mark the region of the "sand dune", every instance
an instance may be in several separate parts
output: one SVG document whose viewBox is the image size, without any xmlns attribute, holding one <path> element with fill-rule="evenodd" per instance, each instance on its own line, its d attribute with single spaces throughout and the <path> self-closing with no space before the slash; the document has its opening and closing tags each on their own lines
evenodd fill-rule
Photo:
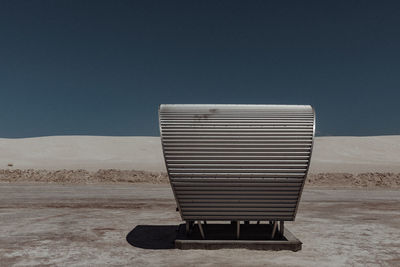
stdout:
<svg viewBox="0 0 400 267">
<path fill-rule="evenodd" d="M 315 144 L 311 164 L 311 173 L 334 172 L 362 173 L 365 172 L 400 172 L 400 136 L 381 136 L 359 137 L 316 137 Z"/>
<path fill-rule="evenodd" d="M 0 169 L 38 169 L 53 170 L 66 169 L 73 170 L 82 169 L 93 171 L 104 169 L 137 170 L 160 172 L 165 171 L 159 137 L 113 137 L 91 136 L 51 136 L 44 137 L 17 139 L 0 138 Z M 400 136 L 375 136 L 371 137 L 316 137 L 311 165 L 311 173 L 324 173 L 328 172 L 343 173 L 388 172 L 400 172 Z"/>
<path fill-rule="evenodd" d="M 51 136 L 47 137 L 42 137 L 18 139 L 0 139 L 0 169 L 6 168 L 15 169 L 42 169 L 51 170 L 68 169 L 72 170 L 83 169 L 87 170 L 110 169 L 161 171 L 165 170 L 160 141 L 159 137 L 114 137 L 92 136 Z M 12 167 L 7 165 L 12 164 Z"/>
</svg>

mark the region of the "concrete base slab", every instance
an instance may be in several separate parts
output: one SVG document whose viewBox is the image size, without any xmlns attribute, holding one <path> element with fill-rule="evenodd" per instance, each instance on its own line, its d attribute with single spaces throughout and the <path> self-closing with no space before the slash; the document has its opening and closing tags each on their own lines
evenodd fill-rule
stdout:
<svg viewBox="0 0 400 267">
<path fill-rule="evenodd" d="M 206 239 L 202 239 L 197 226 L 194 227 L 192 233 L 186 236 L 185 225 L 181 224 L 178 230 L 177 238 L 175 241 L 175 248 L 186 250 L 189 249 L 206 249 L 208 250 L 232 248 L 244 248 L 252 250 L 284 250 L 299 251 L 302 247 L 302 242 L 295 237 L 291 232 L 285 229 L 284 236 L 278 232 L 273 240 L 271 239 L 272 225 L 264 224 L 242 224 L 240 231 L 240 238 L 236 240 L 236 226 L 227 224 L 212 224 L 202 225 L 205 231 Z"/>
</svg>

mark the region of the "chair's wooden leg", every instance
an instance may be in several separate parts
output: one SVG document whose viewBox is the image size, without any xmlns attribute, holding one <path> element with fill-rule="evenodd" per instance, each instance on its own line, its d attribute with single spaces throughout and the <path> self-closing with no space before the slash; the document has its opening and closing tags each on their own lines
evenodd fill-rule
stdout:
<svg viewBox="0 0 400 267">
<path fill-rule="evenodd" d="M 273 239 L 275 235 L 277 226 L 277 222 L 275 220 L 273 223 L 273 228 L 271 236 L 271 239 Z"/>
<path fill-rule="evenodd" d="M 240 237 L 240 221 L 235 222 L 237 223 L 237 228 L 236 231 L 237 229 L 236 234 L 236 238 L 239 239 Z"/>
<path fill-rule="evenodd" d="M 186 221 L 186 235 L 189 235 L 190 229 L 190 222 L 188 221 Z"/>
<path fill-rule="evenodd" d="M 197 221 L 198 223 L 199 228 L 202 239 L 205 239 L 205 234 L 202 226 L 201 221 Z"/>
</svg>

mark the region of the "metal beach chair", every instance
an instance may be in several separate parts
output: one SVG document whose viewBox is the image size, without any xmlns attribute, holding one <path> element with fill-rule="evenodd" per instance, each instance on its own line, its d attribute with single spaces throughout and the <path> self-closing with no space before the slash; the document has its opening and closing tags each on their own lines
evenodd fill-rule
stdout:
<svg viewBox="0 0 400 267">
<path fill-rule="evenodd" d="M 236 233 L 238 239 L 240 234 L 240 223 L 267 221 L 272 225 L 272 238 L 278 230 L 283 234 L 285 221 L 294 221 L 310 163 L 315 129 L 315 113 L 310 105 L 224 105 L 164 104 L 159 106 L 159 120 L 162 146 L 170 182 L 182 220 L 186 222 L 186 230 L 190 231 L 193 224 L 197 221 L 202 237 L 206 238 L 203 226 L 207 221 L 229 221 L 237 224 Z"/>
</svg>

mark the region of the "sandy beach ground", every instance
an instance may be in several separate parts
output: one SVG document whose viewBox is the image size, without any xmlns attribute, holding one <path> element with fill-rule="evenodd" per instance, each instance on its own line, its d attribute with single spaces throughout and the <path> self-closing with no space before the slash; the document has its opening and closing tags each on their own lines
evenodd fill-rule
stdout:
<svg viewBox="0 0 400 267">
<path fill-rule="evenodd" d="M 0 250 L 1 266 L 15 265 L 19 266 L 46 265 L 80 266 L 234 266 L 400 266 L 400 191 L 384 190 L 335 190 L 305 189 L 295 223 L 287 223 L 287 228 L 303 242 L 303 249 L 297 252 L 285 251 L 257 251 L 241 249 L 206 250 L 178 250 L 172 248 L 172 238 L 180 221 L 179 215 L 175 210 L 174 198 L 168 185 L 138 184 L 128 185 L 26 185 L 4 184 L 0 185 Z M 129 238 L 137 241 L 136 247 L 127 242 L 127 238 L 133 229 L 137 233 Z"/>
<path fill-rule="evenodd" d="M 189 265 L 216 266 L 343 266 L 351 265 L 368 266 L 400 266 L 400 136 L 354 137 L 316 137 L 310 172 L 295 222 L 286 225 L 303 243 L 303 249 L 298 252 L 281 251 L 277 252 L 242 250 L 227 250 L 205 251 L 200 250 L 182 251 L 171 248 L 171 237 L 181 220 L 175 209 L 175 204 L 165 171 L 159 137 L 117 137 L 58 136 L 21 139 L 0 139 L 0 266 L 65 265 L 77 265 L 184 266 Z M 133 245 L 128 242 L 134 229 L 142 229 L 134 239 L 143 240 L 143 236 L 152 238 L 150 244 Z M 160 245 L 167 249 L 157 249 Z"/>
</svg>

